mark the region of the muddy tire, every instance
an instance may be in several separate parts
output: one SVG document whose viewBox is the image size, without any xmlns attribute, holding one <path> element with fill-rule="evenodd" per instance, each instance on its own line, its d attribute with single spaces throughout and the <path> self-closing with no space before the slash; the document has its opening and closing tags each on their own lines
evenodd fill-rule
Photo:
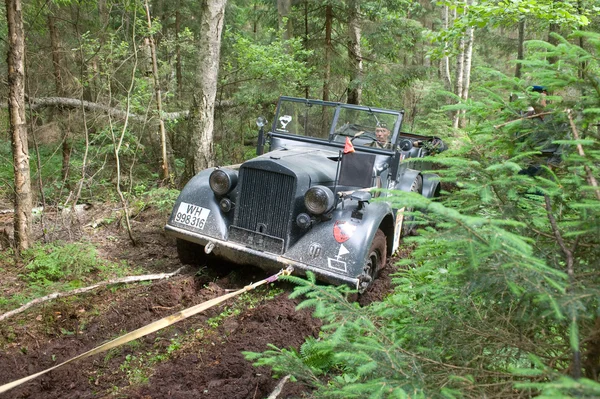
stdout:
<svg viewBox="0 0 600 399">
<path fill-rule="evenodd" d="M 359 292 L 364 294 L 372 284 L 376 278 L 379 272 L 386 265 L 387 259 L 387 241 L 384 232 L 380 229 L 378 229 L 372 242 L 366 258 L 363 272 L 364 280 L 360 283 Z"/>
<path fill-rule="evenodd" d="M 178 257 L 181 263 L 187 265 L 201 266 L 205 264 L 207 260 L 207 256 L 204 250 L 204 247 L 198 244 L 194 243 L 178 238 L 176 241 Z"/>
<path fill-rule="evenodd" d="M 405 214 L 402 226 L 402 236 L 416 235 L 417 226 L 415 222 L 415 218 L 414 215 L 407 215 Z M 422 176 L 418 175 L 413 182 L 409 191 L 421 194 L 422 193 L 423 183 Z M 405 210 L 407 212 L 413 212 L 414 208 L 410 207 Z"/>
</svg>

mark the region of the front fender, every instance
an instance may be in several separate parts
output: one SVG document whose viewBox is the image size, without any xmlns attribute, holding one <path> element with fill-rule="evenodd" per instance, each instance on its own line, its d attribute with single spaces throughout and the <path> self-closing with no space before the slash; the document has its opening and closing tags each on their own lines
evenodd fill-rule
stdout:
<svg viewBox="0 0 600 399">
<path fill-rule="evenodd" d="M 440 186 L 440 177 L 436 174 L 423 174 L 423 186 L 422 195 L 427 198 L 434 198 L 439 196 L 441 187 Z"/>
<path fill-rule="evenodd" d="M 420 174 L 420 171 L 412 169 L 406 169 L 399 177 L 398 181 L 396 185 L 395 189 L 409 192 L 414 181 Z"/>
<path fill-rule="evenodd" d="M 226 239 L 228 234 L 228 228 L 233 217 L 233 212 L 224 215 L 219 208 L 219 200 L 211 189 L 209 183 L 209 176 L 215 168 L 209 168 L 195 175 L 184 187 L 176 201 L 169 219 L 168 224 L 177 227 L 193 232 L 220 239 Z M 192 227 L 176 221 L 176 216 L 181 207 L 195 206 L 209 211 L 204 224 L 200 227 Z"/>
<path fill-rule="evenodd" d="M 346 199 L 332 214 L 330 220 L 320 222 L 313 226 L 291 247 L 286 252 L 284 256 L 304 263 L 310 264 L 327 271 L 346 275 L 350 277 L 358 278 L 364 271 L 365 262 L 372 241 L 383 220 L 387 217 L 391 218 L 392 210 L 389 204 L 385 202 L 374 202 L 366 205 L 362 214 L 362 219 L 352 217 L 352 213 L 357 207 L 356 202 Z"/>
</svg>

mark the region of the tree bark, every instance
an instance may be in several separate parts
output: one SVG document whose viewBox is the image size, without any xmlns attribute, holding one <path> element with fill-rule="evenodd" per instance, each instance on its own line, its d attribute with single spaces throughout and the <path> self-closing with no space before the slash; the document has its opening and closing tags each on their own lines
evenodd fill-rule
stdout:
<svg viewBox="0 0 600 399">
<path fill-rule="evenodd" d="M 158 118 L 161 149 L 161 177 L 163 181 L 168 181 L 169 177 L 169 167 L 167 155 L 167 146 L 165 126 L 162 113 L 162 97 L 159 78 L 156 51 L 154 38 L 151 33 L 149 36 L 149 44 L 151 53 L 152 71 L 156 104 L 157 108 Z M 148 27 L 149 31 L 152 31 L 152 22 L 149 8 L 147 0 L 144 1 Z"/>
<path fill-rule="evenodd" d="M 195 174 L 213 165 L 213 135 L 215 102 L 219 65 L 220 47 L 225 8 L 227 0 L 201 0 L 200 5 L 201 12 L 200 21 L 200 41 L 198 47 L 197 60 L 196 89 L 193 95 L 193 102 L 190 112 L 190 119 L 191 135 L 190 140 L 193 153 L 193 167 L 192 172 Z"/>
<path fill-rule="evenodd" d="M 178 2 L 179 6 L 175 15 L 175 26 L 176 48 L 176 73 L 177 93 L 176 95 L 178 100 L 181 100 L 182 96 L 183 88 L 183 79 L 182 68 L 181 53 L 180 38 L 179 36 L 181 28 L 181 17 L 179 9 L 181 6 L 181 1 Z"/>
<path fill-rule="evenodd" d="M 456 77 L 455 94 L 460 98 L 462 98 L 463 84 L 464 68 L 465 46 L 465 40 L 464 35 L 461 35 L 458 46 L 458 52 L 456 64 Z M 460 110 L 456 110 L 453 121 L 453 128 L 459 128 Z M 453 11 L 455 12 L 454 19 L 456 20 L 457 16 L 456 14 L 456 10 Z"/>
<path fill-rule="evenodd" d="M 57 96 L 64 97 L 65 93 L 61 74 L 60 42 L 55 23 L 55 18 L 52 14 L 55 10 L 51 3 L 49 6 L 50 12 L 47 18 L 50 37 L 52 58 L 54 82 L 55 82 L 55 89 Z M 61 127 L 62 139 L 62 160 L 61 177 L 67 188 L 70 188 L 68 177 L 69 177 L 70 160 L 71 152 L 72 152 L 68 129 L 62 123 L 58 123 Z"/>
<path fill-rule="evenodd" d="M 360 4 L 358 0 L 348 0 L 349 14 L 349 22 L 348 26 L 349 38 L 348 53 L 351 66 L 351 73 L 348 91 L 348 103 L 353 104 L 360 104 L 362 95 L 363 64 L 361 44 L 361 30 L 359 16 L 360 8 Z"/>
<path fill-rule="evenodd" d="M 515 77 L 520 79 L 522 75 L 521 73 L 522 65 L 519 61 L 522 61 L 524 58 L 524 52 L 525 30 L 525 18 L 519 19 L 518 28 L 518 40 L 517 59 L 517 63 L 515 69 Z"/>
<path fill-rule="evenodd" d="M 553 33 L 558 33 L 560 30 L 560 26 L 556 23 L 550 23 L 549 27 L 548 36 L 548 42 L 556 47 L 559 43 L 558 39 L 553 36 Z M 555 64 L 558 60 L 557 56 L 552 56 L 548 58 L 548 62 L 551 64 Z"/>
<path fill-rule="evenodd" d="M 331 72 L 332 44 L 332 31 L 333 9 L 331 4 L 327 4 L 325 12 L 325 64 L 324 69 L 323 92 L 323 101 L 329 101 L 330 97 L 330 86 Z"/>
<path fill-rule="evenodd" d="M 24 66 L 25 47 L 21 0 L 6 0 L 6 13 L 8 28 L 8 53 L 7 57 L 9 94 L 8 99 L 9 109 L 10 129 L 12 140 L 15 192 L 14 236 L 17 247 L 17 257 L 21 251 L 30 247 L 31 241 L 32 201 L 28 145 L 25 112 Z"/>
<path fill-rule="evenodd" d="M 450 71 L 450 62 L 448 54 L 444 54 L 441 64 L 441 74 L 445 89 L 451 92 L 452 88 L 452 81 Z M 449 8 L 446 4 L 446 6 L 442 7 L 442 15 L 443 27 L 446 32 L 449 28 Z M 446 51 L 448 47 L 448 43 L 444 43 L 444 50 Z"/>
<path fill-rule="evenodd" d="M 466 45 L 465 54 L 463 62 L 464 71 L 463 72 L 463 81 L 461 98 L 464 101 L 468 100 L 470 84 L 470 81 L 472 58 L 474 39 L 474 28 L 471 26 L 469 26 L 466 31 Z M 465 110 L 461 110 L 460 117 L 459 126 L 463 129 L 466 125 Z M 472 5 L 472 0 L 467 0 L 467 6 Z"/>
<path fill-rule="evenodd" d="M 292 2 L 291 0 L 277 0 L 278 15 L 278 19 L 279 29 L 283 31 L 283 39 L 288 40 L 293 36 L 293 28 L 292 19 L 289 17 L 291 12 Z"/>
<path fill-rule="evenodd" d="M 308 1 L 310 0 L 304 0 L 304 27 L 303 48 L 308 51 L 309 36 L 308 29 L 309 31 L 308 25 L 309 27 L 308 20 L 309 22 Z M 309 98 L 309 92 L 310 88 L 308 84 L 305 87 L 305 98 Z"/>
</svg>

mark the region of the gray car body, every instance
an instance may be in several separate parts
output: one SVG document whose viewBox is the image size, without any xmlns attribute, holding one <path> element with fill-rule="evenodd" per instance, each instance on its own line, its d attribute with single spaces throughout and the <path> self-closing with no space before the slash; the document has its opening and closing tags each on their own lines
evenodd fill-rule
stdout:
<svg viewBox="0 0 600 399">
<path fill-rule="evenodd" d="M 173 237 L 198 244 L 217 257 L 237 263 L 254 265 L 271 272 L 291 265 L 299 275 L 311 270 L 322 280 L 336 284 L 345 284 L 358 289 L 365 278 L 364 265 L 372 242 L 379 228 L 386 234 L 387 254 L 391 255 L 398 248 L 401 229 L 402 210 L 393 208 L 385 199 L 386 193 L 376 194 L 379 198 L 360 202 L 351 194 L 365 187 L 339 186 L 339 164 L 345 142 L 335 137 L 333 125 L 327 139 L 293 135 L 278 131 L 275 123 L 265 136 L 269 151 L 239 165 L 222 167 L 240 175 L 240 180 L 232 191 L 223 196 L 216 195 L 209 186 L 209 177 L 216 168 L 207 169 L 194 176 L 181 191 L 165 229 Z M 415 188 L 414 182 L 422 179 L 422 195 L 433 198 L 439 191 L 439 183 L 436 175 L 422 173 L 403 159 L 426 156 L 424 149 L 404 144 L 405 152 L 398 145 L 403 139 L 421 143 L 434 138 L 400 132 L 401 114 L 393 132 L 393 151 L 356 145 L 356 151 L 374 156 L 373 185 L 383 188 L 408 191 Z M 335 208 L 323 215 L 313 215 L 310 227 L 300 227 L 296 221 L 299 214 L 309 214 L 303 201 L 307 189 L 318 185 L 328 187 L 337 194 Z M 179 222 L 177 213 L 186 212 L 203 216 L 202 222 L 195 226 Z M 224 196 L 234 204 L 236 208 L 224 213 L 218 205 Z M 260 192 L 259 200 L 249 207 L 246 196 Z M 280 101 L 309 101 L 283 97 Z M 421 169 L 430 166 L 425 162 L 417 162 Z M 284 195 L 281 186 L 287 187 Z M 323 103 L 311 100 L 311 104 Z M 349 107 L 339 103 L 337 107 Z"/>
</svg>

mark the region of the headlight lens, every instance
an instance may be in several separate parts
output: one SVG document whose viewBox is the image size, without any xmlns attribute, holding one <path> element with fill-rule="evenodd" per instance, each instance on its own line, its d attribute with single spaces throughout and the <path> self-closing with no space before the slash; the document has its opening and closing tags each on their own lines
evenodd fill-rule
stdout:
<svg viewBox="0 0 600 399">
<path fill-rule="evenodd" d="M 211 174 L 209 178 L 209 184 L 214 193 L 218 195 L 224 195 L 228 193 L 236 187 L 237 181 L 237 173 L 233 171 L 224 169 L 215 169 Z"/>
<path fill-rule="evenodd" d="M 322 186 L 314 186 L 308 190 L 305 194 L 304 199 L 305 205 L 308 211 L 313 214 L 318 215 L 322 214 L 328 211 L 333 207 L 334 203 L 334 195 L 332 191 L 328 187 Z"/>
</svg>

